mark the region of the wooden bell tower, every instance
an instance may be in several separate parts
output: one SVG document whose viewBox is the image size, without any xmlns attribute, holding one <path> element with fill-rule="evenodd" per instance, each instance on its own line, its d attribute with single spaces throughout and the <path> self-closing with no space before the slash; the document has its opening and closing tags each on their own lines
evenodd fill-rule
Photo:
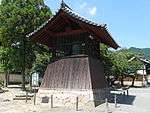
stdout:
<svg viewBox="0 0 150 113">
<path fill-rule="evenodd" d="M 47 67 L 41 86 L 39 90 L 39 95 L 41 96 L 53 94 L 57 96 L 58 98 L 62 98 L 60 95 L 60 91 L 63 96 L 64 94 L 63 98 L 69 98 L 71 99 L 77 96 L 80 98 L 83 97 L 82 103 L 88 103 L 91 99 L 96 107 L 96 101 L 101 101 L 106 97 L 108 92 L 101 59 L 100 58 L 100 43 L 103 43 L 115 49 L 119 48 L 117 44 L 113 39 L 106 28 L 106 25 L 99 25 L 93 22 L 81 17 L 75 13 L 62 1 L 61 7 L 57 13 L 37 29 L 33 32 L 26 36 L 33 41 L 42 44 L 47 45 L 52 52 L 53 56 L 53 61 Z"/>
</svg>

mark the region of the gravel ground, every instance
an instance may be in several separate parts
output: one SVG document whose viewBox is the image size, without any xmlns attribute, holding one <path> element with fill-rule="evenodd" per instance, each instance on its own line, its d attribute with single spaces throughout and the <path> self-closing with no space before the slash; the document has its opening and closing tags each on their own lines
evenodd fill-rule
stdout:
<svg viewBox="0 0 150 113">
<path fill-rule="evenodd" d="M 9 90 L 9 91 L 4 93 L 0 93 L 0 113 L 150 113 L 149 101 L 150 99 L 150 88 L 130 88 L 129 91 L 129 95 L 128 97 L 126 96 L 120 99 L 119 99 L 120 97 L 118 95 L 118 100 L 119 104 L 117 104 L 117 108 L 116 109 L 114 103 L 109 103 L 109 104 L 107 109 L 106 104 L 103 104 L 95 108 L 89 107 L 91 106 L 84 108 L 79 108 L 79 111 L 76 111 L 75 108 L 69 108 L 64 106 L 60 106 L 58 107 L 54 106 L 54 108 L 50 108 L 50 105 L 38 104 L 34 105 L 33 102 L 33 100 L 31 100 L 26 103 L 25 100 L 14 100 L 12 99 L 16 96 L 14 95 L 22 95 L 26 93 L 22 91 L 21 92 L 20 88 L 9 88 L 5 90 Z"/>
</svg>

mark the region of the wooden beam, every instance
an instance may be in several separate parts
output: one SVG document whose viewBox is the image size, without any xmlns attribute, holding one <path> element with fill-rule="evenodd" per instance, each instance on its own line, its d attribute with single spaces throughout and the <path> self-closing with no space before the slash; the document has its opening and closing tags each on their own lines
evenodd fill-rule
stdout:
<svg viewBox="0 0 150 113">
<path fill-rule="evenodd" d="M 51 23 L 45 28 L 48 29 L 52 29 L 55 30 L 59 25 L 59 27 L 63 25 L 63 22 L 60 20 L 62 20 L 61 16 L 57 16 L 59 15 L 55 16 L 55 20 L 54 18 L 52 22 L 51 20 Z"/>
<path fill-rule="evenodd" d="M 96 25 L 96 27 L 92 25 L 89 25 L 83 22 L 73 18 L 69 15 L 65 14 L 64 15 L 69 18 L 73 21 L 79 24 L 82 29 L 88 31 L 86 32 L 90 32 L 91 34 L 91 32 L 96 35 L 96 37 L 104 43 L 110 46 L 111 47 L 115 48 L 116 50 L 118 47 L 118 45 L 117 44 L 110 35 L 109 33 L 106 33 L 106 31 L 109 32 L 105 29 L 104 28 L 106 27 L 97 27 Z"/>
<path fill-rule="evenodd" d="M 49 36 L 53 37 L 54 35 L 55 34 L 50 31 L 46 29 L 44 29 L 44 30 L 48 36 Z"/>
<path fill-rule="evenodd" d="M 63 36 L 72 35 L 78 34 L 85 33 L 85 31 L 81 29 L 73 30 L 62 32 L 55 33 L 47 30 L 46 29 L 44 30 L 46 33 L 47 34 L 51 37 L 59 37 Z"/>
<path fill-rule="evenodd" d="M 47 34 L 42 34 L 42 35 L 38 37 L 40 38 L 36 41 L 42 44 L 48 43 L 47 42 L 48 39 Z"/>
<path fill-rule="evenodd" d="M 62 15 L 59 16 L 64 20 L 65 23 L 70 24 L 72 23 L 67 19 L 69 18 L 67 18 Z"/>
<path fill-rule="evenodd" d="M 86 32 L 81 29 L 76 29 L 78 30 L 72 30 L 65 32 L 54 33 L 56 34 L 54 35 L 58 37 L 61 36 L 74 35 L 84 33 Z"/>
</svg>

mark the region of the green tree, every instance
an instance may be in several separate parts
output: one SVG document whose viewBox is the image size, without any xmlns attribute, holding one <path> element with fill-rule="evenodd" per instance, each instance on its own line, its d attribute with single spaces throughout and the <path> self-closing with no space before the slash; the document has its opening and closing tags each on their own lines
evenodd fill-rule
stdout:
<svg viewBox="0 0 150 113">
<path fill-rule="evenodd" d="M 0 47 L 0 65 L 1 63 L 0 67 L 2 72 L 5 72 L 5 75 L 4 86 L 7 87 L 9 80 L 9 72 L 13 70 L 12 61 L 10 58 L 13 56 L 12 52 L 13 54 L 12 50 L 13 51 L 12 49 Z"/>
<path fill-rule="evenodd" d="M 126 50 L 120 50 L 113 53 L 113 55 L 114 60 L 113 61 L 113 66 L 114 64 L 113 68 L 115 69 L 113 69 L 116 76 L 119 77 L 121 81 L 121 85 L 123 85 L 123 82 L 124 76 L 128 69 L 128 62 L 127 58 L 128 54 Z"/>
<path fill-rule="evenodd" d="M 102 59 L 104 67 L 104 72 L 107 79 L 109 79 L 108 81 L 110 81 L 110 75 L 111 76 L 113 76 L 113 70 L 112 72 L 113 67 L 112 69 L 113 65 L 113 62 L 112 51 L 108 48 L 109 47 L 103 44 L 100 44 L 100 58 Z"/>
<path fill-rule="evenodd" d="M 113 51 L 109 49 L 106 45 L 102 44 L 100 45 L 101 57 L 102 61 L 103 59 L 104 69 L 105 75 L 108 80 L 111 77 L 109 76 L 114 76 L 115 78 L 119 78 L 121 82 L 122 87 L 123 85 L 123 80 L 126 76 L 127 75 L 131 75 L 133 76 L 129 76 L 133 78 L 132 86 L 133 84 L 134 86 L 134 82 L 136 75 L 137 70 L 141 68 L 142 64 L 139 60 L 133 60 L 130 62 L 129 63 L 129 59 L 132 59 L 130 58 L 141 56 L 141 54 L 136 54 L 127 49 L 121 49 L 117 51 Z"/>
<path fill-rule="evenodd" d="M 135 58 L 134 59 L 130 61 L 131 60 L 128 60 L 129 66 L 128 73 L 126 74 L 130 75 L 130 76 L 133 80 L 132 81 L 132 85 L 130 86 L 134 86 L 134 82 L 137 75 L 137 70 L 141 69 L 142 68 L 144 64 L 138 59 L 138 56 L 135 56 L 131 58 Z"/>
<path fill-rule="evenodd" d="M 38 51 L 36 54 L 36 60 L 32 68 L 32 73 L 36 71 L 37 72 L 39 73 L 42 78 L 43 76 L 48 64 L 52 61 L 52 54 L 50 50 L 49 50 L 47 46 L 41 45 L 42 46 L 38 46 L 38 49 L 42 52 L 39 53 Z"/>
<path fill-rule="evenodd" d="M 114 70 L 113 68 L 115 74 L 121 79 L 121 85 L 123 85 L 123 80 L 126 74 L 127 75 L 128 75 L 132 73 L 134 75 L 130 77 L 134 78 L 133 79 L 132 85 L 134 83 L 135 77 L 137 70 L 141 68 L 142 64 L 139 60 L 134 60 L 130 62 L 129 63 L 129 59 L 133 58 L 134 57 L 138 57 L 138 55 L 126 49 L 121 49 L 121 50 L 114 52 L 113 53 L 114 61 L 113 59 L 113 63 L 114 67 L 113 65 Z"/>
<path fill-rule="evenodd" d="M 0 7 L 0 42 L 2 42 L 2 45 L 3 47 L 12 48 L 14 49 L 14 56 L 16 57 L 12 57 L 14 62 L 13 61 L 13 66 L 18 70 L 22 72 L 22 88 L 25 89 L 25 77 L 26 69 L 28 70 L 32 68 L 32 65 L 35 60 L 35 54 L 34 49 L 36 45 L 30 41 L 26 38 L 26 35 L 31 32 L 46 21 L 47 20 L 49 19 L 52 14 L 49 8 L 45 5 L 43 0 L 2 0 Z"/>
</svg>

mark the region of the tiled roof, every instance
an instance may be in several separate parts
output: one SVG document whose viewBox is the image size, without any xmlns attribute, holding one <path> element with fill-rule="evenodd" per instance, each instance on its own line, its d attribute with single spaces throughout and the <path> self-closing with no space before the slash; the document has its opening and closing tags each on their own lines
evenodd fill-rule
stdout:
<svg viewBox="0 0 150 113">
<path fill-rule="evenodd" d="M 150 60 L 141 58 L 139 58 L 139 60 L 147 64 L 150 64 Z"/>
<path fill-rule="evenodd" d="M 81 21 L 91 25 L 98 26 L 102 26 L 98 24 L 86 19 L 85 18 L 80 16 L 76 13 L 65 7 L 66 8 L 61 8 L 61 9 L 71 16 Z"/>
<path fill-rule="evenodd" d="M 74 12 L 70 9 L 66 7 L 61 7 L 58 12 L 49 19 L 36 29 L 32 32 L 30 34 L 26 35 L 26 37 L 30 37 L 31 36 L 40 30 L 44 27 L 57 15 L 60 10 L 62 10 L 66 13 L 73 17 L 74 18 L 78 19 L 78 20 L 83 22 L 87 24 L 99 27 L 104 27 L 107 25 L 105 24 L 98 24 L 89 20 L 85 19 L 85 18 L 80 16 L 76 13 Z"/>
<path fill-rule="evenodd" d="M 26 37 L 30 37 L 31 36 L 37 32 L 41 29 L 46 25 L 50 22 L 49 21 L 55 16 L 53 16 L 45 22 L 40 26 L 32 32 L 30 34 L 26 35 Z"/>
<path fill-rule="evenodd" d="M 136 57 L 132 57 L 132 58 L 128 60 L 130 62 L 134 60 L 134 59 L 138 59 L 140 61 L 147 64 L 150 64 L 150 60 L 142 58 Z"/>
</svg>

